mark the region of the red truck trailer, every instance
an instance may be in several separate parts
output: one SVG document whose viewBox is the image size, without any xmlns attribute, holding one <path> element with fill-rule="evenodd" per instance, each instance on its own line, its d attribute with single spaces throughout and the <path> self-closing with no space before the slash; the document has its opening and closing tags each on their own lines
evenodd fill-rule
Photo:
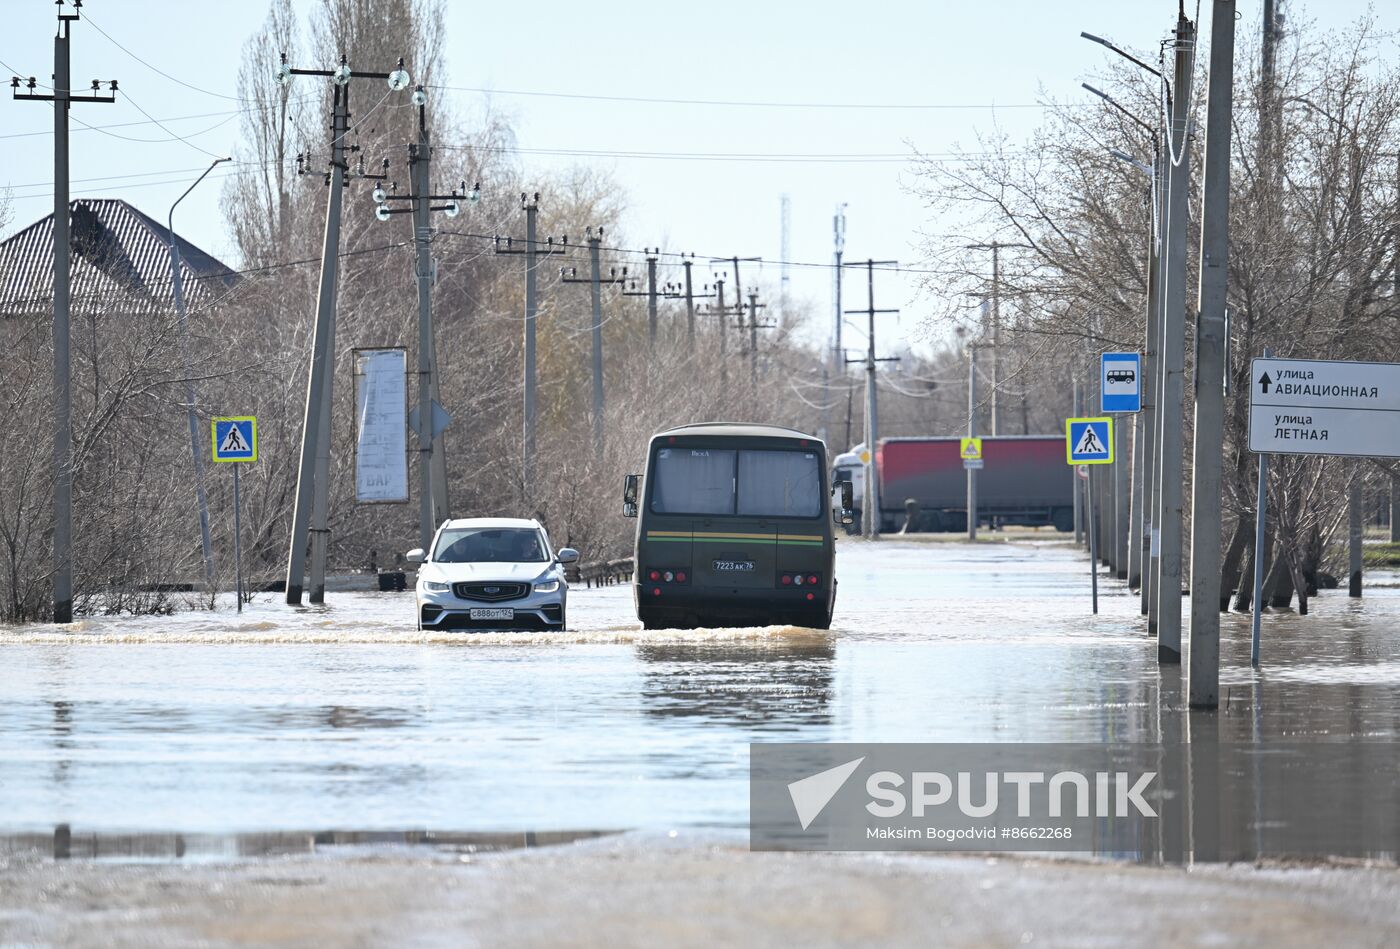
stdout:
<svg viewBox="0 0 1400 949">
<path fill-rule="evenodd" d="M 1024 525 L 1029 526 L 1050 525 L 1061 531 L 1073 530 L 1074 469 L 1066 463 L 1064 435 L 983 437 L 982 442 L 983 467 L 977 472 L 978 524 Z M 875 457 L 879 481 L 882 532 L 900 529 L 906 521 L 906 501 L 913 498 L 921 512 L 917 529 L 929 531 L 961 531 L 967 528 L 967 482 L 958 438 L 881 438 Z"/>
</svg>

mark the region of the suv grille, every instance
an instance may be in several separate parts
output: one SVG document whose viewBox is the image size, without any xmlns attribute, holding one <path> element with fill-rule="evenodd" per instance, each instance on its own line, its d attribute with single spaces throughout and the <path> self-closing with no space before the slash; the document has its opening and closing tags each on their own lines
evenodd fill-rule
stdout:
<svg viewBox="0 0 1400 949">
<path fill-rule="evenodd" d="M 509 600 L 525 596 L 530 588 L 527 584 L 511 582 L 463 582 L 454 584 L 453 592 L 459 598 L 491 602 Z"/>
</svg>

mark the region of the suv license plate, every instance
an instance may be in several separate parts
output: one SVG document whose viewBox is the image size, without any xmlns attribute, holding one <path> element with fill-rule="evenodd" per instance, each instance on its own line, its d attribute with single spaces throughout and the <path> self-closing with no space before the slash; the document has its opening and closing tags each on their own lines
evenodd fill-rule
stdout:
<svg viewBox="0 0 1400 949">
<path fill-rule="evenodd" d="M 750 560 L 738 561 L 740 560 L 715 560 L 713 563 L 713 570 L 717 572 L 745 572 L 752 571 L 756 568 L 754 562 Z"/>
<path fill-rule="evenodd" d="M 470 618 L 474 620 L 513 620 L 514 616 L 514 612 L 513 608 L 474 608 L 470 610 Z"/>
</svg>

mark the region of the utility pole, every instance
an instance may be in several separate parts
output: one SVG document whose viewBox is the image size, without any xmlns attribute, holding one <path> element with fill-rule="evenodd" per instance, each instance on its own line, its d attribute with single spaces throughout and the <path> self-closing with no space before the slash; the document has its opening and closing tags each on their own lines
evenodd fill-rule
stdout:
<svg viewBox="0 0 1400 949">
<path fill-rule="evenodd" d="M 525 313 L 523 337 L 523 388 L 524 394 L 522 450 L 522 500 L 528 508 L 532 501 L 535 475 L 537 412 L 537 371 L 536 358 L 537 342 L 538 290 L 538 257 L 567 253 L 568 247 L 567 234 L 557 248 L 553 237 L 549 237 L 542 248 L 537 238 L 537 219 L 540 195 L 537 191 L 531 197 L 522 191 L 520 198 L 526 217 L 526 234 L 524 249 L 517 249 L 512 238 L 507 237 L 503 248 L 500 237 L 493 238 L 495 253 L 499 255 L 523 255 L 526 259 L 525 282 Z"/>
<path fill-rule="evenodd" d="M 177 314 L 185 374 L 185 387 L 187 418 L 196 483 L 196 496 L 206 583 L 212 599 L 215 593 L 215 574 L 205 481 L 204 453 L 201 444 L 197 414 L 197 398 L 190 352 L 187 311 L 183 291 L 183 277 L 177 238 L 173 229 L 173 215 L 176 208 L 215 167 L 232 159 L 227 157 L 215 159 L 210 165 L 171 206 L 168 217 L 169 249 L 172 278 L 172 292 Z M 234 475 L 236 480 L 238 466 L 234 464 Z M 238 603 L 241 613 L 241 599 Z"/>
<path fill-rule="evenodd" d="M 875 266 L 896 266 L 898 261 L 877 261 L 869 260 L 859 265 L 867 269 L 868 305 L 864 310 L 848 310 L 847 313 L 865 313 L 868 317 L 868 338 L 867 355 L 864 361 L 866 369 L 866 403 L 865 442 L 869 460 L 866 464 L 863 523 L 865 538 L 878 541 L 880 532 L 880 502 L 876 460 L 878 445 L 878 415 L 876 369 L 877 362 L 898 362 L 898 357 L 876 358 L 875 314 L 899 313 L 898 309 L 877 309 L 874 304 L 873 275 Z M 847 362 L 861 362 L 847 358 Z"/>
<path fill-rule="evenodd" d="M 1222 468 L 1224 434 L 1225 316 L 1228 270 L 1231 132 L 1233 112 L 1232 94 L 1236 0 L 1214 0 L 1212 13 L 1201 232 L 1195 370 L 1195 396 L 1190 591 L 1191 595 L 1189 701 L 1192 708 L 1218 708 L 1221 568 Z"/>
<path fill-rule="evenodd" d="M 968 344 L 969 365 L 968 388 L 968 417 L 967 432 L 969 438 L 977 438 L 977 354 L 978 344 L 974 342 Z M 968 541 L 976 541 L 978 524 L 977 477 L 977 469 L 969 468 L 966 472 L 967 537 Z"/>
<path fill-rule="evenodd" d="M 1186 253 L 1190 154 L 1189 113 L 1195 40 L 1195 27 L 1181 12 L 1176 31 L 1172 124 L 1165 152 L 1169 165 L 1167 265 L 1165 283 L 1165 304 L 1162 316 L 1162 391 L 1158 463 L 1161 470 L 1160 555 L 1158 570 L 1158 662 L 1178 665 L 1181 659 L 1182 475 L 1184 404 L 1184 348 L 1186 293 Z"/>
<path fill-rule="evenodd" d="M 749 354 L 751 386 L 757 387 L 757 373 L 758 329 L 773 329 L 778 324 L 774 323 L 758 324 L 757 313 L 759 309 L 765 309 L 766 305 L 757 303 L 757 289 L 751 288 L 748 295 L 749 339 Z"/>
<path fill-rule="evenodd" d="M 590 261 L 590 276 L 586 279 L 575 278 L 576 271 L 570 268 L 567 275 L 561 269 L 561 283 L 588 283 L 590 287 L 592 324 L 592 429 L 595 455 L 601 460 L 605 444 L 604 417 L 604 371 L 601 296 L 601 285 L 605 282 L 610 285 L 624 285 L 628 276 L 625 267 L 620 275 L 614 270 L 610 270 L 610 274 L 606 281 L 601 277 L 600 248 L 604 230 L 600 227 L 595 234 L 591 228 L 586 231 Z"/>
<path fill-rule="evenodd" d="M 450 516 L 447 500 L 445 453 L 442 449 L 442 434 L 437 425 L 439 406 L 437 401 L 438 385 L 431 303 L 433 277 L 431 213 L 438 210 L 454 218 L 460 213 L 462 200 L 474 203 L 480 198 L 479 186 L 468 190 L 465 181 L 449 195 L 431 194 L 431 148 L 426 122 L 426 91 L 419 85 L 412 99 L 418 107 L 418 142 L 408 146 L 410 187 L 408 195 L 386 194 L 381 186 L 374 191 L 377 219 L 387 222 L 393 214 L 411 213 L 416 257 L 415 271 L 418 301 L 418 427 L 420 494 L 420 547 L 428 551 L 438 524 Z M 408 201 L 409 207 L 391 207 L 389 202 Z M 386 176 L 366 175 L 362 177 L 381 178 Z"/>
<path fill-rule="evenodd" d="M 70 62 L 70 24 L 80 18 L 80 3 L 75 3 L 71 14 L 59 6 L 57 31 L 54 40 L 54 65 L 52 95 L 37 93 L 35 77 L 29 77 L 21 92 L 21 78 L 12 76 L 13 99 L 53 102 L 54 132 L 54 206 L 52 223 L 53 263 L 54 428 L 53 437 L 54 503 L 53 596 L 53 622 L 63 624 L 72 622 L 73 579 L 71 542 L 72 530 L 72 453 L 70 357 L 70 275 L 71 271 L 69 173 L 69 112 L 73 103 L 114 103 L 118 81 L 109 82 L 109 94 L 101 94 L 99 81 L 93 80 L 89 94 L 72 93 Z"/>
<path fill-rule="evenodd" d="M 1000 273 L 999 252 L 1001 248 L 1008 245 L 996 241 L 967 245 L 966 250 L 990 250 L 992 254 L 992 265 L 993 269 L 991 287 L 990 327 L 984 327 L 984 333 L 989 330 L 992 358 L 992 389 L 990 395 L 990 433 L 993 437 L 1000 435 L 1000 396 L 1002 385 L 1002 370 L 1000 324 Z"/>
<path fill-rule="evenodd" d="M 1071 471 L 1073 487 L 1073 506 L 1074 542 L 1077 547 L 1083 540 L 1083 517 L 1082 490 L 1077 466 L 1071 466 Z M 1072 382 L 1072 400 L 1071 417 L 1084 417 L 1081 408 L 1081 384 L 1076 377 Z"/>
<path fill-rule="evenodd" d="M 300 605 L 306 576 L 307 544 L 312 525 L 313 505 L 316 523 L 312 546 L 313 574 L 312 602 L 321 602 L 324 596 L 324 572 L 327 541 L 326 512 L 329 491 L 328 466 L 338 272 L 339 245 L 343 190 L 349 171 L 345 143 L 349 119 L 349 83 L 352 78 L 377 78 L 387 81 L 392 92 L 406 88 L 410 81 L 400 59 L 398 68 L 389 73 L 352 71 L 343 55 L 335 70 L 309 70 L 289 67 L 284 53 L 275 78 L 284 86 L 296 75 L 330 77 L 333 85 L 333 110 L 330 165 L 326 177 L 329 192 L 313 342 L 286 579 L 285 600 L 288 605 Z"/>
<path fill-rule="evenodd" d="M 647 269 L 647 288 L 643 291 L 635 291 L 636 281 L 631 282 L 632 290 L 623 290 L 623 296 L 647 296 L 648 318 L 648 338 L 649 346 L 654 348 L 656 342 L 658 329 L 658 302 L 659 292 L 657 284 L 657 267 L 660 251 L 659 247 L 654 249 L 645 248 Z"/>
<path fill-rule="evenodd" d="M 683 259 L 682 263 L 684 270 L 684 295 L 686 302 L 687 324 L 687 341 L 693 343 L 695 336 L 695 309 L 694 302 L 695 298 L 693 290 L 692 273 L 693 259 Z"/>
</svg>

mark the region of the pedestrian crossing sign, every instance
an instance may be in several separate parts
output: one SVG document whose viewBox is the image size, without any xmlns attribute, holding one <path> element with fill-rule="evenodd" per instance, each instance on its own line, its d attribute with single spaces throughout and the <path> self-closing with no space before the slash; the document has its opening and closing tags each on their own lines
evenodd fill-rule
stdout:
<svg viewBox="0 0 1400 949">
<path fill-rule="evenodd" d="M 213 461 L 218 462 L 249 462 L 257 460 L 257 434 L 255 417 L 226 417 L 213 419 L 211 423 L 213 451 Z"/>
<path fill-rule="evenodd" d="M 971 460 L 982 460 L 982 439 L 975 437 L 965 437 L 960 440 L 960 453 L 961 457 L 964 461 Z"/>
<path fill-rule="evenodd" d="M 1113 420 L 1109 417 L 1066 419 L 1066 454 L 1068 464 L 1112 464 L 1114 460 L 1113 445 Z"/>
</svg>

